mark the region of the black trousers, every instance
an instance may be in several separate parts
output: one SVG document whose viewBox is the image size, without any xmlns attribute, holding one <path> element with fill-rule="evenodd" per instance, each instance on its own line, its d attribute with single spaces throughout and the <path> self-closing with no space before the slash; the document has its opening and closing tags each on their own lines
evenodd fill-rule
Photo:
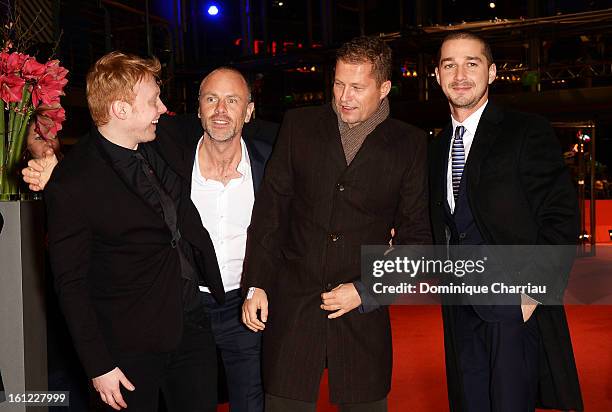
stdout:
<svg viewBox="0 0 612 412">
<path fill-rule="evenodd" d="M 274 396 L 266 393 L 265 400 L 266 407 L 265 412 L 316 412 L 316 402 L 308 402 Z M 387 397 L 377 401 L 360 403 L 338 404 L 339 412 L 387 412 Z"/>
<path fill-rule="evenodd" d="M 201 298 L 210 316 L 213 335 L 222 359 L 225 370 L 228 390 L 230 408 L 232 412 L 264 412 L 264 396 L 262 387 L 261 368 L 261 332 L 257 333 L 250 331 L 241 321 L 242 298 L 238 289 L 226 293 L 226 299 L 224 305 L 219 305 L 209 293 L 201 293 Z"/>
<path fill-rule="evenodd" d="M 169 412 L 215 412 L 217 404 L 217 375 L 216 350 L 209 319 L 204 308 L 200 308 L 185 317 L 183 336 L 178 348 L 174 352 L 166 353 L 116 354 L 118 366 L 136 389 L 131 392 L 122 387 L 121 392 L 130 412 L 158 412 L 161 390 L 165 404 L 165 409 Z M 109 411 L 114 410 L 108 406 Z"/>
<path fill-rule="evenodd" d="M 537 392 L 539 333 L 536 320 L 533 314 L 527 322 L 523 322 L 520 306 L 507 307 L 510 311 L 511 316 L 496 322 L 487 322 L 480 318 L 472 306 L 456 306 L 456 323 L 454 327 L 464 395 L 465 410 L 469 412 L 534 412 Z"/>
</svg>

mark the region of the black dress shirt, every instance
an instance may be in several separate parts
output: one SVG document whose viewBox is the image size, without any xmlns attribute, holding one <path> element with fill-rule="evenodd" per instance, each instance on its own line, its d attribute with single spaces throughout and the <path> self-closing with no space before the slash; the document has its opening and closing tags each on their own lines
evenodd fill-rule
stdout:
<svg viewBox="0 0 612 412">
<path fill-rule="evenodd" d="M 197 278 L 202 284 L 202 277 L 198 272 L 196 274 L 192 248 L 185 241 L 181 241 L 181 236 L 177 218 L 181 192 L 181 184 L 180 177 L 176 174 L 150 145 L 140 144 L 136 150 L 130 149 L 117 145 L 101 136 L 102 146 L 109 157 L 114 169 L 122 176 L 128 187 L 149 204 L 164 220 L 172 235 L 171 243 L 173 248 L 177 248 L 179 254 L 181 269 L 181 276 L 186 279 Z M 191 305 L 195 304 L 192 298 L 193 291 L 185 290 L 184 294 L 185 310 L 193 309 Z"/>
</svg>

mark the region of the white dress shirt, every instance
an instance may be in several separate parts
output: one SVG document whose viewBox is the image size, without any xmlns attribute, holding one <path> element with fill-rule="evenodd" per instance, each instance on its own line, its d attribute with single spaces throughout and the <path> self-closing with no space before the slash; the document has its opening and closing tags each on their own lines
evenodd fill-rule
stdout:
<svg viewBox="0 0 612 412">
<path fill-rule="evenodd" d="M 192 180 L 191 199 L 198 210 L 203 225 L 209 233 L 213 243 L 220 270 L 225 293 L 239 288 L 242 272 L 246 246 L 247 230 L 250 223 L 252 210 L 254 202 L 254 190 L 250 162 L 244 141 L 241 138 L 241 159 L 238 165 L 237 169 L 241 176 L 230 180 L 225 186 L 221 182 L 205 178 L 201 175 L 198 154 L 202 139 L 200 139 L 196 149 L 196 154 L 192 174 Z M 210 292 L 208 288 L 200 286 L 200 290 L 204 292 Z"/>
<path fill-rule="evenodd" d="M 488 99 L 481 107 L 461 123 L 455 120 L 451 114 L 452 128 L 452 137 L 450 145 L 451 149 L 454 142 L 454 135 L 457 126 L 465 126 L 465 132 L 463 136 L 463 141 L 465 156 L 464 174 L 467 166 L 469 152 L 482 114 L 488 102 Z M 455 201 L 453 193 L 452 170 L 452 150 L 449 150 L 447 170 L 447 199 L 451 213 L 454 213 L 455 205 Z"/>
</svg>

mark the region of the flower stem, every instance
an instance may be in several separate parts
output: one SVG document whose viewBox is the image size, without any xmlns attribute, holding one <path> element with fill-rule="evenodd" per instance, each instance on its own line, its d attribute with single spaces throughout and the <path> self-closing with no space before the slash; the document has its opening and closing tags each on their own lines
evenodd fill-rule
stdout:
<svg viewBox="0 0 612 412">
<path fill-rule="evenodd" d="M 5 156 L 6 133 L 5 120 L 5 105 L 4 101 L 0 100 L 0 104 L 3 106 L 0 109 L 0 194 L 4 193 L 4 178 L 6 161 Z"/>
<path fill-rule="evenodd" d="M 22 94 L 22 99 L 18 107 L 11 113 L 13 116 L 13 122 L 11 125 L 9 143 L 5 173 L 5 178 L 3 181 L 3 189 L 4 193 L 13 194 L 17 194 L 19 177 L 16 168 L 19 164 L 23 152 L 28 122 L 32 112 L 30 107 L 31 92 L 28 87 L 24 87 Z M 25 112 L 23 111 L 24 105 L 27 109 Z"/>
</svg>

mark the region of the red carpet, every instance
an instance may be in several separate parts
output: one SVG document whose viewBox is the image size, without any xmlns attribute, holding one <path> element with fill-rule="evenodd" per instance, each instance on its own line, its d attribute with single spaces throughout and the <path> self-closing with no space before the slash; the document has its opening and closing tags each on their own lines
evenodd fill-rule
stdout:
<svg viewBox="0 0 612 412">
<path fill-rule="evenodd" d="M 392 389 L 389 398 L 389 412 L 441 412 L 448 411 L 444 367 L 442 331 L 440 308 L 436 306 L 419 307 L 408 306 L 391 308 L 394 348 L 394 365 Z M 585 405 L 585 412 L 612 412 L 612 306 L 567 306 L 567 311 Z M 320 400 L 317 410 L 321 412 L 330 412 L 338 409 L 329 404 L 328 399 L 327 378 L 325 374 L 321 385 Z M 218 410 L 228 411 L 225 404 Z"/>
<path fill-rule="evenodd" d="M 389 398 L 389 412 L 411 411 L 420 412 L 439 412 L 448 411 L 445 382 L 442 333 L 440 308 L 435 306 L 425 307 L 395 307 L 391 308 L 394 349 L 394 365 L 392 389 Z M 612 412 L 612 306 L 567 306 L 567 312 L 585 405 L 585 412 Z M 321 389 L 322 398 L 317 409 L 322 412 L 338 410 L 329 404 L 325 382 L 323 382 Z"/>
</svg>

